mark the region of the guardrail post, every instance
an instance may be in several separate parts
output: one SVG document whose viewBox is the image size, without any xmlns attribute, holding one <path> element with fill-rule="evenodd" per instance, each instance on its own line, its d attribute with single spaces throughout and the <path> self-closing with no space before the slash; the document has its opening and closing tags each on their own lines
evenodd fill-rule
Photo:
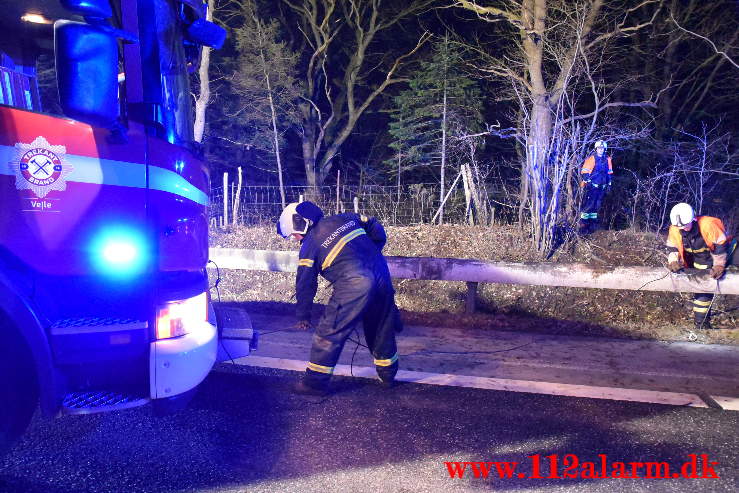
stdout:
<svg viewBox="0 0 739 493">
<path fill-rule="evenodd" d="M 478 282 L 466 282 L 467 290 L 465 310 L 465 313 L 470 314 L 474 313 L 476 308 L 476 300 L 477 294 Z"/>
</svg>

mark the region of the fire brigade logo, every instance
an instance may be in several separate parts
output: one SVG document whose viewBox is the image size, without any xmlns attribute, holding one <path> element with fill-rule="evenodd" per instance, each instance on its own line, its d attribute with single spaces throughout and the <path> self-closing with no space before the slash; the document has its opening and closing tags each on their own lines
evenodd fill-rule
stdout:
<svg viewBox="0 0 739 493">
<path fill-rule="evenodd" d="M 50 191 L 66 191 L 66 177 L 72 172 L 73 168 L 65 162 L 66 147 L 62 145 L 52 145 L 43 137 L 39 136 L 29 144 L 19 143 L 15 144 L 17 155 L 17 161 L 11 164 L 16 176 L 16 186 L 18 190 L 30 190 L 39 198 L 44 198 Z"/>
</svg>

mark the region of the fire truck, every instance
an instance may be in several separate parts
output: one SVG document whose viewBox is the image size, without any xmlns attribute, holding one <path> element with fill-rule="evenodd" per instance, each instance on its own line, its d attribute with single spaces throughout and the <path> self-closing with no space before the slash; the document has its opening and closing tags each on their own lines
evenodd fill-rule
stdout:
<svg viewBox="0 0 739 493">
<path fill-rule="evenodd" d="M 162 411 L 180 406 L 209 372 L 221 353 L 233 358 L 247 355 L 255 340 L 247 318 L 229 329 L 232 337 L 224 337 L 224 320 L 235 320 L 238 316 L 217 314 L 210 301 L 207 269 L 209 171 L 193 138 L 193 112 L 188 78 L 198 65 L 202 46 L 220 47 L 226 31 L 206 19 L 204 0 L 0 0 L 0 337 L 0 453 L 23 433 L 37 407 L 47 416 L 117 410 L 151 402 Z"/>
</svg>

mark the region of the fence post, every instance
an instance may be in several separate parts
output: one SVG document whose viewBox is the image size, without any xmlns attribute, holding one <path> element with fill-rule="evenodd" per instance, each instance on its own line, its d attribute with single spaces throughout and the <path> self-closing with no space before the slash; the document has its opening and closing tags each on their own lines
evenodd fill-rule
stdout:
<svg viewBox="0 0 739 493">
<path fill-rule="evenodd" d="M 232 217 L 232 221 L 234 226 L 238 224 L 240 207 L 240 201 L 242 185 L 242 169 L 239 165 L 238 170 L 238 184 L 233 198 Z"/>
<path fill-rule="evenodd" d="M 462 175 L 462 172 L 460 171 L 456 178 L 443 199 L 439 208 L 436 213 L 431 220 L 431 224 L 433 224 L 438 216 L 442 213 L 445 204 L 455 187 L 459 179 Z"/>
<path fill-rule="evenodd" d="M 229 203 L 228 198 L 228 172 L 224 172 L 223 179 L 223 203 L 224 207 L 223 216 L 223 226 L 224 228 L 228 226 L 228 207 Z"/>
<path fill-rule="evenodd" d="M 475 312 L 476 306 L 476 298 L 477 294 L 478 282 L 466 282 L 467 291 L 465 309 L 465 314 L 471 314 Z"/>
<path fill-rule="evenodd" d="M 470 225 L 474 224 L 474 220 L 472 216 L 472 199 L 470 177 L 467 171 L 468 169 L 466 164 L 462 164 L 460 168 L 462 175 L 462 180 L 465 197 L 466 208 L 465 211 L 465 219 Z"/>
<path fill-rule="evenodd" d="M 338 169 L 337 172 L 336 194 L 336 214 L 340 214 L 340 169 Z"/>
</svg>

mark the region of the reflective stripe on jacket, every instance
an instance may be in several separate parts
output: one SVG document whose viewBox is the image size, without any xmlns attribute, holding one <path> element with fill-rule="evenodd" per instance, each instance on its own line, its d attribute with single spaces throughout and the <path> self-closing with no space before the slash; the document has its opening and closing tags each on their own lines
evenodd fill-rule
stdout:
<svg viewBox="0 0 739 493">
<path fill-rule="evenodd" d="M 611 156 L 604 156 L 607 160 L 607 172 L 603 169 L 596 169 L 597 160 L 595 155 L 590 155 L 584 162 L 581 171 L 581 175 L 584 181 L 589 181 L 593 179 L 594 184 L 601 184 L 610 183 L 610 177 L 613 173 Z M 597 180 L 594 178 L 600 178 Z"/>
</svg>

